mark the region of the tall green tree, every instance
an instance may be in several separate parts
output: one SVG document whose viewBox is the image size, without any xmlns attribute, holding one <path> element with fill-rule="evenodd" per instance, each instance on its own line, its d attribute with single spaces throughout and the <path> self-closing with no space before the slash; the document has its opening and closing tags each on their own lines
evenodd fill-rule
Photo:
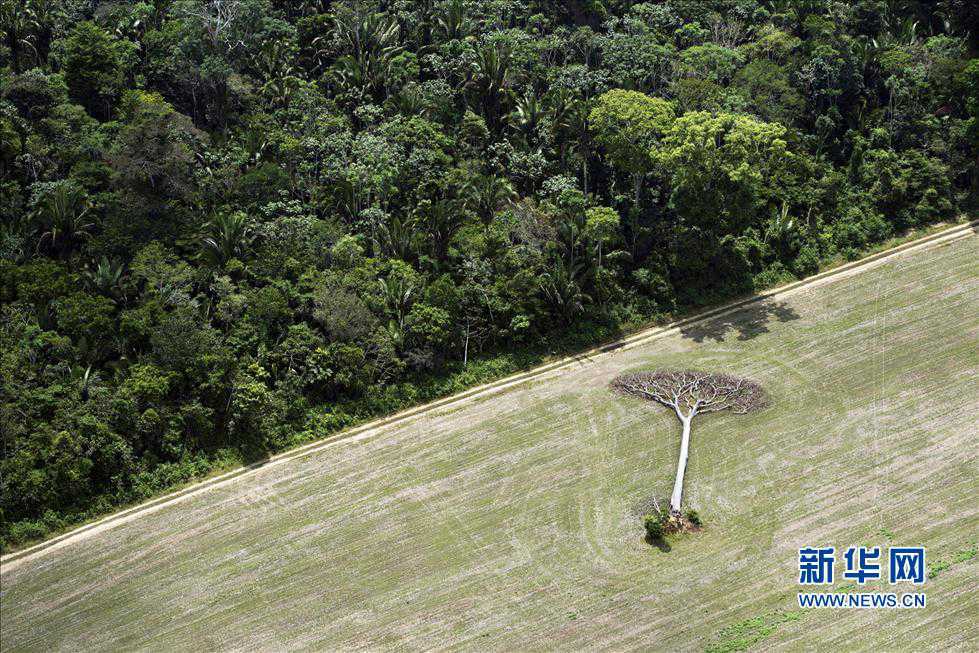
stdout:
<svg viewBox="0 0 979 653">
<path fill-rule="evenodd" d="M 673 104 L 667 100 L 651 97 L 639 92 L 616 89 L 599 96 L 589 116 L 589 123 L 595 142 L 602 147 L 612 164 L 631 178 L 633 210 L 638 210 L 643 183 L 646 177 L 653 169 L 655 160 L 651 152 L 676 119 L 676 112 Z"/>
<path fill-rule="evenodd" d="M 84 21 L 75 26 L 64 41 L 63 63 L 66 80 L 72 99 L 81 104 L 94 116 L 103 119 L 108 119 L 129 77 L 133 47 L 132 43 L 115 39 L 109 33 L 94 22 Z"/>
</svg>

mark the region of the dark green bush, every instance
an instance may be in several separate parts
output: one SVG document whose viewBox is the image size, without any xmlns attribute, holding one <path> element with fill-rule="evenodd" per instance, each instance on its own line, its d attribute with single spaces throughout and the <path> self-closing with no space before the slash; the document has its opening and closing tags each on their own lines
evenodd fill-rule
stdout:
<svg viewBox="0 0 979 653">
<path fill-rule="evenodd" d="M 659 514 L 646 514 L 643 519 L 643 524 L 645 529 L 647 540 L 652 541 L 661 540 L 665 534 L 664 527 L 664 522 L 663 515 Z"/>
<path fill-rule="evenodd" d="M 694 526 L 700 527 L 702 524 L 698 511 L 692 509 L 688 509 L 685 514 L 687 520 Z"/>
</svg>

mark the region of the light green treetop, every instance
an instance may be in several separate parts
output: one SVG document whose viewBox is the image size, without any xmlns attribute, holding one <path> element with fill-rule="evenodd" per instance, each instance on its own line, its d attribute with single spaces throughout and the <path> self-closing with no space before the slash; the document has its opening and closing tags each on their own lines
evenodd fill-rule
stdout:
<svg viewBox="0 0 979 653">
<path fill-rule="evenodd" d="M 589 117 L 590 127 L 597 143 L 603 147 L 612 163 L 622 171 L 633 174 L 644 174 L 650 170 L 652 162 L 649 151 L 668 129 L 676 118 L 676 112 L 673 104 L 667 100 L 651 97 L 639 92 L 620 89 L 614 89 L 601 95 Z"/>
</svg>

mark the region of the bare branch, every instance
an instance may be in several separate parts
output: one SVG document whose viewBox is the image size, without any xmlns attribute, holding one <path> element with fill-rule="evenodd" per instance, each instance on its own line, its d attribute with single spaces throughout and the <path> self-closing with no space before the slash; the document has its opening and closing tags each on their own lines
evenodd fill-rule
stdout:
<svg viewBox="0 0 979 653">
<path fill-rule="evenodd" d="M 197 6 L 192 5 L 184 11 L 187 16 L 199 19 L 204 30 L 215 47 L 228 39 L 226 34 L 238 19 L 240 15 L 242 7 L 240 0 L 205 0 L 201 5 Z"/>
<path fill-rule="evenodd" d="M 673 409 L 683 418 L 691 418 L 696 414 L 729 410 L 738 414 L 743 414 L 764 406 L 767 402 L 765 394 L 760 385 L 751 380 L 727 374 L 692 370 L 657 370 L 618 376 L 611 383 L 612 389 L 617 393 L 657 402 Z"/>
</svg>

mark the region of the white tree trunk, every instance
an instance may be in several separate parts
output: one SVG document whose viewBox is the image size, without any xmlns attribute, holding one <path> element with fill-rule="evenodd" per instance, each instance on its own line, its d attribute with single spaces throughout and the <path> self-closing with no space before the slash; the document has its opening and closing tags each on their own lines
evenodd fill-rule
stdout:
<svg viewBox="0 0 979 653">
<path fill-rule="evenodd" d="M 674 486 L 670 502 L 670 509 L 672 513 L 680 513 L 684 475 L 688 457 L 689 443 L 691 427 L 692 415 L 688 416 L 679 415 L 681 421 L 683 425 L 683 429 L 679 459 Z"/>
</svg>

